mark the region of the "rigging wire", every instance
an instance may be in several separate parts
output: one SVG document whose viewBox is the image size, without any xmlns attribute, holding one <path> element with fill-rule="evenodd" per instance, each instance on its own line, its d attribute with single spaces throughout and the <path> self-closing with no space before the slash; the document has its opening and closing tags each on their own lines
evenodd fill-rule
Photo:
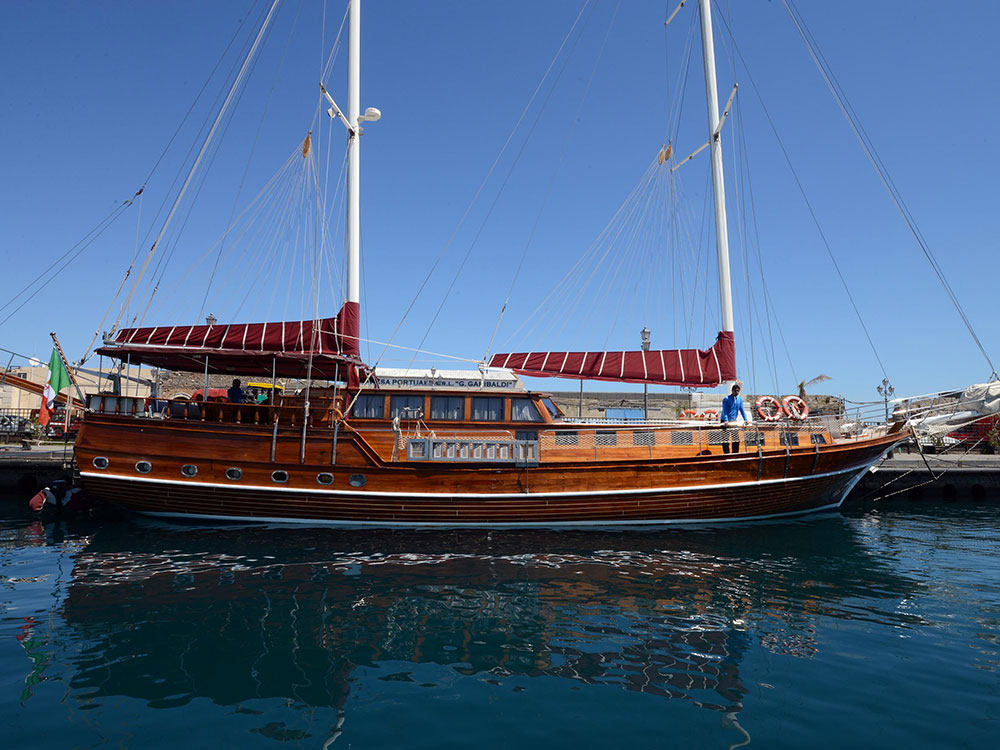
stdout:
<svg viewBox="0 0 1000 750">
<path fill-rule="evenodd" d="M 582 6 L 545 72 L 533 92 L 487 173 L 480 184 L 459 221 L 445 245 L 431 266 L 403 314 L 400 320 L 389 339 L 390 343 L 394 339 L 418 299 L 446 253 L 451 246 L 455 238 L 495 170 L 517 131 L 548 77 L 588 6 L 592 0 L 585 0 Z"/>
<path fill-rule="evenodd" d="M 621 6 L 621 0 L 617 4 L 608 25 L 599 51 L 594 62 L 581 99 L 564 140 L 560 154 L 543 196 L 542 201 L 526 242 L 488 344 L 482 360 L 488 362 L 490 350 L 507 308 L 527 255 L 535 236 L 558 175 L 565 159 L 572 136 L 589 95 L 593 81 L 605 50 L 607 42 Z"/>
<path fill-rule="evenodd" d="M 942 268 L 930 248 L 877 151 L 874 144 L 861 124 L 856 112 L 850 104 L 844 91 L 835 77 L 829 64 L 820 51 L 816 42 L 792 0 L 781 0 L 816 65 L 867 156 L 928 262 L 990 368 L 992 377 L 997 379 L 997 371 L 946 277 Z"/>
<path fill-rule="evenodd" d="M 244 62 L 242 67 L 227 96 L 206 139 L 198 156 L 195 160 L 167 218 L 156 239 L 153 243 L 123 303 L 121 312 L 112 328 L 112 334 L 118 326 L 130 303 L 135 291 L 166 232 L 190 184 L 201 161 L 209 147 L 215 134 L 246 74 L 280 0 L 273 0 L 271 7 Z"/>
<path fill-rule="evenodd" d="M 719 14 L 731 41 L 733 49 L 738 56 L 746 72 L 752 88 L 757 96 L 769 125 L 776 138 L 777 142 L 824 246 L 844 289 L 880 369 L 884 377 L 888 377 L 885 367 L 879 355 L 876 347 L 833 252 L 796 170 L 793 165 L 790 156 L 778 131 L 777 127 L 764 102 L 763 97 L 750 71 L 746 61 L 736 41 L 731 28 L 723 15 Z"/>
<path fill-rule="evenodd" d="M 569 63 L 586 26 L 586 22 L 584 28 L 576 37 L 541 105 L 531 126 L 511 164 L 461 262 L 455 272 L 449 285 L 427 327 L 419 345 L 422 346 L 433 327 L 472 253 L 493 213 L 518 163 L 525 152 L 532 135 L 547 107 L 553 93 Z M 587 17 L 587 23 L 590 19 L 595 6 L 591 6 L 591 12 Z"/>
<path fill-rule="evenodd" d="M 276 69 L 274 79 L 263 109 L 260 120 L 232 206 L 227 226 L 231 228 L 250 168 L 260 137 L 287 55 L 297 24 L 304 0 L 300 0 L 290 29 Z M 220 260 L 224 251 L 225 240 L 219 245 L 219 251 L 209 277 L 196 319 L 201 320 L 207 302 Z M 325 18 L 325 3 L 324 5 L 324 20 Z"/>
</svg>

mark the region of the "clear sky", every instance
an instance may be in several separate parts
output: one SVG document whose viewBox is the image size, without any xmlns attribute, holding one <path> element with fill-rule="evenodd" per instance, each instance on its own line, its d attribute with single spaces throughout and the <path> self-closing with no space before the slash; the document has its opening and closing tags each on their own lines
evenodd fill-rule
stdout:
<svg viewBox="0 0 1000 750">
<path fill-rule="evenodd" d="M 521 258 L 525 259 L 491 351 L 638 348 L 640 328 L 650 326 L 654 347 L 710 346 L 718 329 L 718 294 L 702 263 L 715 254 L 710 219 L 705 220 L 708 152 L 640 191 L 645 221 L 611 222 L 648 169 L 668 132 L 680 157 L 702 145 L 707 130 L 699 44 L 686 67 L 686 45 L 698 16 L 692 0 L 664 30 L 669 3 L 634 0 L 466 2 L 364 0 L 362 105 L 381 108 L 383 120 L 368 124 L 362 144 L 363 337 L 388 341 L 443 248 L 442 260 L 393 339 L 398 344 L 478 360 L 486 351 Z M 5 70 L 0 115 L 2 306 L 67 252 L 151 177 L 143 195 L 38 294 L 0 325 L 0 347 L 48 359 L 50 329 L 58 333 L 70 358 L 79 359 L 137 249 L 144 255 L 187 172 L 184 164 L 203 124 L 210 121 L 269 2 L 9 2 L 0 3 L 0 69 Z M 983 381 L 990 371 L 829 94 L 780 0 L 721 0 L 716 28 L 720 101 L 740 82 L 738 109 L 724 129 L 740 370 L 751 392 L 794 392 L 796 382 L 824 373 L 833 379 L 817 388 L 856 399 L 873 399 L 882 375 L 762 109 L 766 106 L 898 394 L 916 394 Z M 958 5 L 920 0 L 797 0 L 798 7 L 992 358 L 1000 364 L 1000 333 L 996 325 L 997 88 L 999 4 L 983 0 Z M 310 273 L 291 256 L 310 252 L 312 230 L 300 177 L 277 181 L 270 208 L 254 208 L 259 223 L 222 247 L 213 244 L 316 127 L 318 180 L 329 184 L 330 232 L 342 256 L 342 206 L 333 196 L 343 152 L 343 128 L 317 119 L 319 74 L 345 13 L 344 1 L 282 1 L 217 151 L 210 151 L 160 253 L 170 261 L 145 323 L 189 324 L 210 311 L 223 321 L 310 317 Z M 552 60 L 551 72 L 463 224 L 465 212 Z M 320 275 L 319 312 L 333 315 L 343 299 L 337 273 Z M 346 105 L 346 47 L 325 82 L 342 107 Z M 390 349 L 380 363 L 405 367 L 413 355 Z M 558 284 L 579 260 L 575 293 Z M 574 390 L 575 382 L 548 380 L 540 388 Z M 729 28 L 750 72 L 733 60 Z M 760 287 L 758 260 L 771 293 L 769 306 Z M 192 114 L 157 164 L 193 101 Z M 663 248 L 649 240 L 659 232 L 673 237 Z M 374 344 L 362 352 L 373 362 L 383 351 Z M 220 267 L 202 306 L 215 257 Z M 597 241 L 610 221 L 616 240 Z M 17 308 L 23 296 L 0 312 L 1 321 Z M 685 217 L 672 226 L 660 213 Z M 141 289 L 131 310 L 144 306 Z"/>
</svg>

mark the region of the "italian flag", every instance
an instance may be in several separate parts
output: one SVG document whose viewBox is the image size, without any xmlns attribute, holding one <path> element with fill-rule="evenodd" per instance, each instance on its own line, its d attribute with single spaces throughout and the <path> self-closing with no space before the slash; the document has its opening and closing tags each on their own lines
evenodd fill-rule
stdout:
<svg viewBox="0 0 1000 750">
<path fill-rule="evenodd" d="M 50 359 L 48 380 L 44 392 L 39 417 L 39 422 L 43 427 L 49 423 L 54 405 L 55 398 L 61 390 L 71 384 L 70 379 L 58 351 L 54 348 Z"/>
</svg>

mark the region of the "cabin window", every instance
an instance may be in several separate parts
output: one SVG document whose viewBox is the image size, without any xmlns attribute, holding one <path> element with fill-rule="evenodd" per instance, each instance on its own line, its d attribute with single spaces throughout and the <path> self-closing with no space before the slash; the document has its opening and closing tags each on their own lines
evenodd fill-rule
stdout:
<svg viewBox="0 0 1000 750">
<path fill-rule="evenodd" d="M 231 467 L 226 470 L 226 478 L 232 481 L 238 481 L 242 479 L 242 470 L 235 467 Z"/>
<path fill-rule="evenodd" d="M 398 417 L 401 419 L 423 419 L 424 413 L 424 396 L 392 396 L 389 400 L 389 416 L 394 418 Z"/>
<path fill-rule="evenodd" d="M 92 462 L 95 468 L 100 469 L 104 469 L 108 468 L 109 464 L 109 460 L 105 457 L 98 456 L 94 458 Z"/>
<path fill-rule="evenodd" d="M 633 446 L 655 446 L 655 433 L 652 431 L 635 431 L 633 434 Z"/>
<path fill-rule="evenodd" d="M 363 487 L 367 482 L 367 477 L 363 474 L 352 474 L 349 478 L 349 485 L 356 487 Z"/>
<path fill-rule="evenodd" d="M 352 416 L 356 418 L 379 419 L 384 418 L 384 396 L 380 394 L 363 394 L 358 396 L 351 410 Z"/>
<path fill-rule="evenodd" d="M 324 485 L 331 485 L 334 481 L 334 476 L 330 473 L 324 472 L 318 474 L 316 479 L 319 484 Z"/>
<path fill-rule="evenodd" d="M 515 398 L 511 400 L 511 420 L 516 421 L 541 422 L 542 418 L 532 400 L 527 398 Z"/>
<path fill-rule="evenodd" d="M 195 477 L 198 473 L 198 469 L 196 465 L 186 464 L 181 467 L 181 474 L 186 477 L 191 478 Z"/>
<path fill-rule="evenodd" d="M 747 429 L 744 433 L 746 446 L 751 447 L 765 446 L 765 435 L 761 432 L 755 429 Z"/>
<path fill-rule="evenodd" d="M 431 396 L 431 414 L 430 418 L 433 420 L 452 421 L 462 420 L 464 416 L 464 398 L 460 397 L 436 396 Z"/>
<path fill-rule="evenodd" d="M 472 397 L 472 420 L 477 421 L 503 421 L 503 398 L 495 397 Z"/>
<path fill-rule="evenodd" d="M 550 398 L 541 399 L 542 403 L 552 418 L 554 419 L 558 418 L 561 414 L 559 410 Z"/>
<path fill-rule="evenodd" d="M 149 473 L 152 467 L 150 462 L 146 461 L 140 461 L 135 464 L 135 468 L 137 472 L 142 473 Z"/>
<path fill-rule="evenodd" d="M 272 480 L 276 483 L 284 483 L 288 481 L 289 476 L 287 472 L 282 470 L 277 470 L 272 472 L 271 476 Z"/>
<path fill-rule="evenodd" d="M 554 441 L 556 446 L 578 445 L 578 433 L 575 431 L 561 431 L 554 434 Z"/>
<path fill-rule="evenodd" d="M 780 445 L 785 446 L 799 446 L 799 436 L 797 432 L 786 432 L 782 431 L 780 435 Z"/>
<path fill-rule="evenodd" d="M 825 435 L 816 433 L 810 435 L 811 443 L 815 445 L 821 445 L 826 444 L 826 440 Z"/>
<path fill-rule="evenodd" d="M 613 430 L 597 430 L 595 433 L 595 446 L 613 446 L 617 445 L 617 432 Z"/>
</svg>

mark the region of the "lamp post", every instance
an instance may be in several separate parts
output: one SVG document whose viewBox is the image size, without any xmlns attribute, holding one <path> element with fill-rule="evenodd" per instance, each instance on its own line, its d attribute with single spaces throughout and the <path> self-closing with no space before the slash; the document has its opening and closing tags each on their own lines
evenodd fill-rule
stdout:
<svg viewBox="0 0 1000 750">
<path fill-rule="evenodd" d="M 886 425 L 888 425 L 889 417 L 888 401 L 895 391 L 894 386 L 890 384 L 889 380 L 884 377 L 882 383 L 877 388 L 878 393 L 883 396 L 885 408 L 885 419 Z"/>
<path fill-rule="evenodd" d="M 644 326 L 640 333 L 641 339 L 641 347 L 644 354 L 649 351 L 650 345 L 650 332 L 648 328 Z M 648 383 L 644 383 L 644 397 L 643 401 L 644 405 L 644 421 L 648 421 Z"/>
</svg>

